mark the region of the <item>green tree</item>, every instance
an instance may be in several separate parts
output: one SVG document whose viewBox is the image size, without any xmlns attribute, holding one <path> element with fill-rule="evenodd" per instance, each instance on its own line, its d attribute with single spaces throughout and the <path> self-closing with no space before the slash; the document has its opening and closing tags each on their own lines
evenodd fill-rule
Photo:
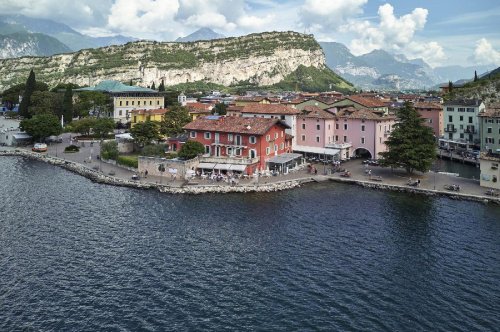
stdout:
<svg viewBox="0 0 500 332">
<path fill-rule="evenodd" d="M 423 120 L 411 104 L 407 103 L 398 111 L 398 122 L 395 127 L 386 143 L 389 151 L 381 153 L 382 157 L 381 164 L 385 166 L 396 167 L 403 167 L 410 174 L 415 171 L 426 172 L 429 170 L 436 157 L 436 150 L 435 139 L 431 128 L 424 125 Z"/>
<path fill-rule="evenodd" d="M 448 86 L 448 93 L 451 94 L 453 93 L 453 84 L 450 80 Z"/>
<path fill-rule="evenodd" d="M 98 91 L 85 91 L 80 93 L 79 93 L 77 102 L 75 103 L 74 108 L 78 116 L 88 116 L 90 111 L 94 116 L 99 117 L 103 116 L 111 107 L 111 100 L 108 95 Z"/>
<path fill-rule="evenodd" d="M 212 110 L 212 114 L 218 113 L 216 114 L 220 115 L 226 115 L 227 113 L 227 105 L 223 103 L 217 103 L 213 109 Z"/>
<path fill-rule="evenodd" d="M 94 127 L 96 123 L 96 119 L 92 118 L 85 118 L 75 121 L 73 121 L 71 125 L 73 131 L 80 134 L 89 136 L 92 128 Z"/>
<path fill-rule="evenodd" d="M 203 145 L 199 142 L 190 140 L 183 144 L 178 154 L 180 158 L 188 160 L 193 158 L 205 152 L 205 149 Z"/>
<path fill-rule="evenodd" d="M 32 68 L 28 77 L 21 102 L 19 108 L 19 115 L 23 117 L 28 118 L 31 116 L 29 111 L 29 107 L 31 104 L 31 97 L 34 91 L 35 91 L 36 83 L 35 73 L 34 72 Z"/>
<path fill-rule="evenodd" d="M 169 112 L 166 113 L 162 122 L 161 123 L 161 127 L 160 132 L 164 135 L 171 137 L 175 136 L 184 132 L 183 127 L 187 124 L 191 122 L 192 120 L 188 112 L 187 108 L 180 106 L 172 106 Z"/>
<path fill-rule="evenodd" d="M 59 117 L 59 119 L 62 114 L 62 96 L 58 93 L 47 91 L 34 91 L 31 97 L 31 101 L 29 109 L 30 116 L 41 114 L 53 114 Z"/>
<path fill-rule="evenodd" d="M 475 71 L 474 78 L 474 82 L 476 82 L 478 80 L 477 71 Z"/>
<path fill-rule="evenodd" d="M 69 88 L 73 89 L 77 89 L 81 87 L 77 84 L 71 83 L 60 83 L 51 89 L 49 90 L 52 92 L 61 92 L 66 90 Z"/>
<path fill-rule="evenodd" d="M 104 139 L 109 133 L 113 131 L 115 127 L 115 123 L 113 119 L 107 118 L 97 118 L 99 119 L 95 119 L 95 121 L 93 125 L 92 130 L 96 138 Z"/>
<path fill-rule="evenodd" d="M 119 154 L 118 147 L 118 145 L 116 141 L 111 141 L 107 142 L 103 142 L 101 145 L 100 152 L 102 160 L 103 159 L 112 160 L 116 160 Z"/>
<path fill-rule="evenodd" d="M 73 101 L 72 97 L 73 97 L 72 87 L 68 85 L 65 91 L 62 103 L 62 113 L 64 117 L 64 122 L 69 124 L 72 120 L 73 116 Z"/>
<path fill-rule="evenodd" d="M 164 80 L 162 80 L 159 86 L 158 91 L 160 92 L 164 92 L 165 90 Z"/>
<path fill-rule="evenodd" d="M 130 130 L 130 133 L 134 139 L 135 142 L 142 146 L 147 145 L 154 141 L 160 141 L 161 137 L 159 130 L 160 127 L 158 122 L 154 121 L 146 121 L 135 124 Z"/>
<path fill-rule="evenodd" d="M 50 114 L 38 114 L 40 115 L 35 115 L 31 118 L 27 118 L 22 120 L 20 124 L 20 128 L 27 133 L 32 136 L 35 141 L 42 141 L 46 138 L 53 135 L 58 135 L 62 132 L 62 128 L 60 124 L 59 120 L 56 115 Z"/>
<path fill-rule="evenodd" d="M 156 89 L 155 84 L 155 82 L 153 82 L 151 86 L 151 89 L 154 90 Z"/>
</svg>

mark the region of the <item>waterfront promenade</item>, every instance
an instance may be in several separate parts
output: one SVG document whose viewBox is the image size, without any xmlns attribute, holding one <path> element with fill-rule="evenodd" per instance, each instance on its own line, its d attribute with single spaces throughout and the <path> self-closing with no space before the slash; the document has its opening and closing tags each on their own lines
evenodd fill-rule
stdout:
<svg viewBox="0 0 500 332">
<path fill-rule="evenodd" d="M 443 194 L 459 197 L 470 196 L 477 200 L 482 198 L 492 201 L 500 201 L 499 199 L 486 195 L 487 189 L 479 186 L 479 180 L 469 179 L 431 172 L 423 174 L 417 172 L 410 176 L 403 170 L 399 169 L 393 170 L 376 166 L 368 166 L 363 164 L 361 159 L 344 162 L 339 168 L 347 170 L 352 174 L 349 178 L 342 177 L 340 172 L 333 172 L 332 165 L 313 164 L 318 171 L 316 175 L 311 173 L 306 169 L 285 175 L 244 179 L 238 181 L 237 187 L 264 187 L 282 183 L 295 183 L 318 182 L 331 180 L 354 183 L 369 187 L 405 191 L 420 192 L 427 194 Z M 132 177 L 136 172 L 119 166 L 103 162 L 98 158 L 100 151 L 99 142 L 79 144 L 81 147 L 78 153 L 64 153 L 64 147 L 69 144 L 69 135 L 64 135 L 63 142 L 51 144 L 46 155 L 74 163 L 102 174 L 122 181 L 135 182 L 142 187 L 150 185 L 154 187 L 160 184 L 163 189 L 188 187 L 195 188 L 231 187 L 229 183 L 223 182 L 216 182 L 195 178 L 189 182 L 182 179 L 171 180 L 168 174 L 162 178 L 153 176 L 143 177 L 136 181 L 132 181 Z M 460 185 L 460 192 L 451 192 L 445 189 L 445 185 Z M 415 181 L 419 179 L 421 184 L 417 187 L 407 186 L 409 180 Z M 23 150 L 30 151 L 31 147 L 27 147 Z"/>
</svg>

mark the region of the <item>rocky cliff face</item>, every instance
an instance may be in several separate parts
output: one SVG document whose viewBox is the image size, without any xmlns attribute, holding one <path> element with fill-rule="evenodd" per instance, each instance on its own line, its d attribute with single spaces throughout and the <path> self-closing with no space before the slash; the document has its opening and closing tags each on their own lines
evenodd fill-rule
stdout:
<svg viewBox="0 0 500 332">
<path fill-rule="evenodd" d="M 136 85 L 147 86 L 153 83 L 158 86 L 163 79 L 166 86 L 198 81 L 215 83 L 228 86 L 243 82 L 259 85 L 271 85 L 279 82 L 289 74 L 296 70 L 300 65 L 322 69 L 326 67 L 322 49 L 312 36 L 291 32 L 273 32 L 249 35 L 243 37 L 186 43 L 164 43 L 145 41 L 132 42 L 125 45 L 83 50 L 74 53 L 57 55 L 48 57 L 28 57 L 0 60 L 0 92 L 12 85 L 25 81 L 30 69 L 34 69 L 38 80 L 53 86 L 59 83 L 75 83 L 81 85 L 93 85 L 104 79 L 112 79 L 125 82 L 133 81 Z"/>
</svg>

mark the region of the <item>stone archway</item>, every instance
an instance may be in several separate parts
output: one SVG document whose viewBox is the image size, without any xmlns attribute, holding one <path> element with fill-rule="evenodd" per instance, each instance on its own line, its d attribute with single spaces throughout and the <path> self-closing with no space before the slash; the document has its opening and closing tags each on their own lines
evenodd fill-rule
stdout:
<svg viewBox="0 0 500 332">
<path fill-rule="evenodd" d="M 367 149 L 365 148 L 359 147 L 361 148 L 356 148 L 354 151 L 354 155 L 357 157 L 369 159 L 372 159 L 373 157 L 372 153 Z"/>
</svg>

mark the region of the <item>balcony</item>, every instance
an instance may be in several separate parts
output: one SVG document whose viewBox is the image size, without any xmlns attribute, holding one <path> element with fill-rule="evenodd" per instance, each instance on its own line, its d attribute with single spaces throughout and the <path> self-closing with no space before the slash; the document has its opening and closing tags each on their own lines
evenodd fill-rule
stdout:
<svg viewBox="0 0 500 332">
<path fill-rule="evenodd" d="M 201 162 L 218 164 L 217 163 L 237 164 L 242 165 L 249 165 L 257 163 L 260 161 L 260 157 L 251 158 L 241 157 L 235 157 L 237 156 L 231 157 L 219 157 L 211 156 L 207 157 L 203 156 L 200 160 Z"/>
<path fill-rule="evenodd" d="M 384 136 L 389 136 L 391 133 L 391 131 L 387 130 L 385 131 L 384 132 Z"/>
<path fill-rule="evenodd" d="M 477 134 L 477 129 L 476 131 L 474 127 L 469 127 L 465 129 L 464 132 L 464 133 L 473 134 Z"/>
<path fill-rule="evenodd" d="M 457 132 L 457 128 L 453 127 L 448 127 L 444 128 L 444 131 L 448 133 L 455 133 Z"/>
<path fill-rule="evenodd" d="M 326 144 L 325 146 L 326 148 L 341 149 L 346 149 L 352 147 L 352 143 L 350 142 L 346 142 L 342 143 L 334 143 Z"/>
</svg>

